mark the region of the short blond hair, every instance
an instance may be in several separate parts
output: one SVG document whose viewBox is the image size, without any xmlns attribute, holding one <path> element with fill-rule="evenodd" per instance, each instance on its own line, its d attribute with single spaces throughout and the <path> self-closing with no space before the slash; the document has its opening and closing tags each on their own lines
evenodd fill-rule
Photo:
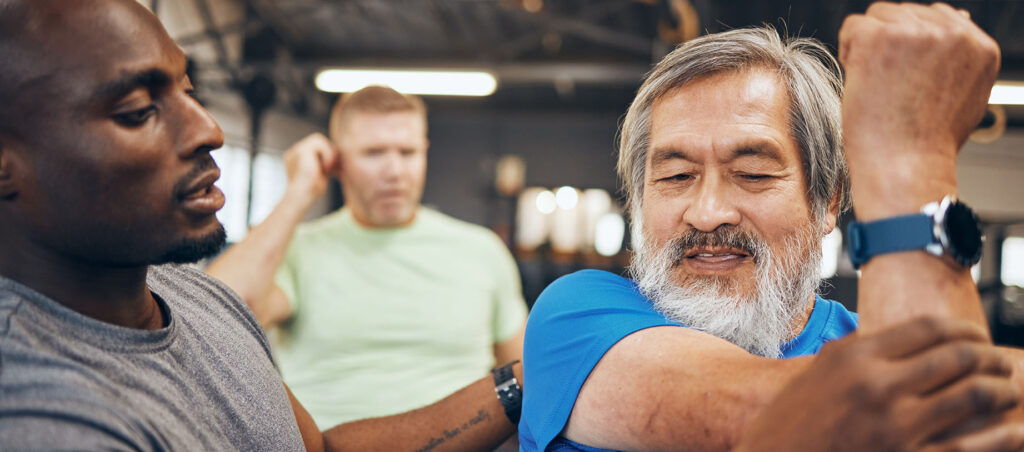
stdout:
<svg viewBox="0 0 1024 452">
<path fill-rule="evenodd" d="M 419 96 L 401 93 L 387 86 L 372 85 L 351 93 L 346 93 L 339 98 L 333 107 L 329 123 L 329 131 L 331 142 L 339 143 L 346 120 L 358 113 L 377 113 L 412 112 L 420 114 L 426 124 L 426 105 Z"/>
</svg>

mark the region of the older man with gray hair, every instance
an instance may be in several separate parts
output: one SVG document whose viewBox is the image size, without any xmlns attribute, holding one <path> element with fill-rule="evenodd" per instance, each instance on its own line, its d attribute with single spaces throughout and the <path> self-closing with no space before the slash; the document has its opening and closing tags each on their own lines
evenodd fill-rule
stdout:
<svg viewBox="0 0 1024 452">
<path fill-rule="evenodd" d="M 978 122 L 985 86 L 992 88 L 999 49 L 975 25 L 948 6 L 875 4 L 862 19 L 849 20 L 842 36 L 852 88 L 841 102 L 842 84 L 839 64 L 819 42 L 811 39 L 783 39 L 770 27 L 735 30 L 688 41 L 663 59 L 646 78 L 622 125 L 618 171 L 627 194 L 637 246 L 628 278 L 588 269 L 557 280 L 538 299 L 527 326 L 523 373 L 532 388 L 525 397 L 519 437 L 525 450 L 724 450 L 734 447 L 763 410 L 790 381 L 802 383 L 793 394 L 829 396 L 822 418 L 835 418 L 871 401 L 912 400 L 882 413 L 901 421 L 892 423 L 898 450 L 993 445 L 954 428 L 965 419 L 1002 412 L 1012 404 L 995 403 L 1005 386 L 978 386 L 988 378 L 964 379 L 962 373 L 935 370 L 957 367 L 937 353 L 914 365 L 894 366 L 892 361 L 906 356 L 896 334 L 846 364 L 865 369 L 858 375 L 832 375 L 820 392 L 812 385 L 830 366 L 809 367 L 824 344 L 853 333 L 859 318 L 838 303 L 816 296 L 822 237 L 834 229 L 839 214 L 850 205 L 850 161 L 859 219 L 876 220 L 908 211 L 871 206 L 896 206 L 883 197 L 905 196 L 904 205 L 933 200 L 955 192 L 955 188 L 915 179 L 944 180 L 955 166 L 942 164 L 931 170 L 919 156 L 927 143 L 910 141 L 928 126 L 934 136 L 949 136 L 953 157 L 965 136 L 960 123 Z M 977 320 L 973 309 L 944 309 L 971 304 L 968 270 L 915 252 L 882 256 L 869 263 L 861 287 L 877 292 L 900 283 L 875 271 L 884 266 L 948 278 L 946 287 L 924 287 L 927 278 L 906 277 L 908 284 L 947 317 Z M 929 126 L 911 123 L 905 130 L 872 122 L 882 112 L 905 108 L 900 102 L 923 108 L 947 106 L 937 101 L 904 98 L 907 65 L 954 59 L 961 73 L 926 72 L 915 81 L 924 90 L 943 77 L 957 77 L 944 100 L 954 107 Z M 881 162 L 892 167 L 885 174 L 912 191 L 886 194 L 885 180 L 867 175 Z M 863 328 L 875 331 L 910 316 L 870 315 Z M 863 144 L 897 138 L 905 149 L 886 155 Z M 777 417 L 760 422 L 759 438 L 788 420 Z M 826 431 L 812 413 L 805 425 L 809 437 Z M 884 312 L 874 307 L 891 301 L 878 297 L 860 300 L 861 309 Z M 841 390 L 859 377 L 879 391 Z M 855 159 L 843 157 L 843 128 L 856 149 Z M 986 438 L 1014 436 L 996 422 Z M 895 304 L 912 306 L 914 297 L 904 296 Z M 882 57 L 903 54 L 899 65 Z M 969 370 L 992 374 L 979 365 Z"/>
<path fill-rule="evenodd" d="M 680 46 L 655 67 L 639 91 L 622 125 L 618 170 L 628 197 L 636 248 L 630 271 L 634 281 L 604 272 L 582 271 L 556 281 L 538 300 L 528 324 L 526 380 L 545 382 L 531 386 L 520 427 L 523 443 L 544 450 L 549 441 L 614 449 L 639 449 L 680 443 L 682 436 L 663 443 L 654 436 L 632 435 L 633 421 L 664 423 L 639 404 L 620 400 L 690 400 L 686 410 L 701 414 L 701 419 L 678 423 L 676 433 L 711 431 L 697 446 L 727 446 L 725 433 L 745 412 L 726 412 L 722 399 L 743 398 L 748 387 L 782 381 L 784 374 L 767 358 L 815 354 L 825 341 L 841 337 L 856 329 L 856 317 L 838 303 L 816 297 L 821 238 L 831 230 L 846 199 L 847 173 L 841 151 L 839 65 L 822 45 L 810 39 L 783 40 L 773 28 L 741 29 L 703 37 Z M 548 335 L 566 327 L 574 334 L 565 335 L 576 355 L 573 360 L 587 371 L 567 373 L 555 367 L 558 349 L 567 345 Z M 559 415 L 554 423 L 533 423 L 536 411 Z M 643 381 L 647 376 L 678 383 L 667 390 Z M 559 400 L 541 392 L 564 392 L 568 384 L 578 396 Z M 603 422 L 613 399 L 619 422 Z M 720 388 L 713 400 L 699 396 L 710 386 Z M 546 384 L 553 379 L 567 381 L 562 385 Z M 707 372 L 712 364 L 726 372 Z M 656 328 L 682 324 L 691 328 Z M 573 322 L 561 322 L 569 312 Z M 674 358 L 651 360 L 658 355 Z"/>
<path fill-rule="evenodd" d="M 667 56 L 651 73 L 627 113 L 622 132 L 618 168 L 630 206 L 632 233 L 637 243 L 630 271 L 640 288 L 666 317 L 725 339 L 759 356 L 778 357 L 796 322 L 805 322 L 814 304 L 814 291 L 820 281 L 818 274 L 822 237 L 834 228 L 837 214 L 847 206 L 848 173 L 842 154 L 838 64 L 821 44 L 811 39 L 782 40 L 774 29 L 766 27 L 731 31 L 692 42 Z M 675 191 L 690 188 L 701 174 L 705 180 L 720 167 L 729 173 L 714 186 L 731 181 L 741 195 L 722 200 L 705 184 L 680 218 L 670 218 Z M 716 100 L 704 98 L 708 91 L 691 89 L 703 98 L 675 96 L 675 103 L 664 100 L 684 85 L 721 87 L 723 81 L 708 76 L 725 73 L 736 76 Z M 653 228 L 652 234 L 674 228 L 679 221 L 695 225 L 684 233 L 663 244 L 645 230 L 645 224 Z M 760 222 L 761 236 L 738 226 L 738 219 L 749 210 Z M 728 151 L 721 162 L 708 162 L 688 149 L 703 147 L 715 152 Z M 692 270 L 676 285 L 671 272 L 682 257 Z M 650 192 L 644 192 L 648 156 L 652 161 Z M 672 130 L 685 121 L 687 130 Z M 772 200 L 781 201 L 780 210 L 774 208 Z M 764 192 L 776 195 L 773 199 L 760 196 Z M 806 196 L 808 203 L 791 202 Z M 734 111 L 724 111 L 723 106 L 736 106 Z M 742 274 L 726 272 L 735 266 Z M 693 127 L 702 121 L 710 127 Z M 678 132 L 683 144 L 674 141 Z M 725 130 L 739 125 L 740 131 Z M 645 200 L 653 205 L 644 209 Z"/>
</svg>

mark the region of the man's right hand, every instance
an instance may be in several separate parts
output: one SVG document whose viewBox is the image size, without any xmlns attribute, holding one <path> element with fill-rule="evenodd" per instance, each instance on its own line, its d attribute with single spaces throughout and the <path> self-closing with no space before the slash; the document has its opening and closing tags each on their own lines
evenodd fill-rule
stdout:
<svg viewBox="0 0 1024 452">
<path fill-rule="evenodd" d="M 843 130 L 851 176 L 853 201 L 859 219 L 866 220 L 916 212 L 922 205 L 956 192 L 955 164 L 958 150 L 981 119 L 999 68 L 1000 52 L 996 42 L 971 21 L 966 13 L 940 3 L 929 6 L 907 3 L 875 2 L 862 14 L 853 14 L 845 20 L 839 34 L 839 56 L 847 76 L 842 108 Z"/>
<path fill-rule="evenodd" d="M 341 165 L 340 151 L 327 137 L 320 133 L 314 133 L 299 141 L 286 151 L 283 158 L 288 177 L 288 190 L 300 200 L 307 204 L 313 202 L 325 193 L 330 176 L 337 173 Z"/>
<path fill-rule="evenodd" d="M 737 451 L 773 450 L 829 451 L 896 450 L 1020 450 L 1024 443 L 1024 424 L 1002 421 L 1002 416 L 1020 403 L 1021 393 L 1010 379 L 1012 366 L 1000 351 L 988 344 L 984 330 L 968 322 L 923 316 L 866 336 L 859 332 L 826 345 L 808 368 L 790 382 L 762 412 L 745 434 Z"/>
</svg>

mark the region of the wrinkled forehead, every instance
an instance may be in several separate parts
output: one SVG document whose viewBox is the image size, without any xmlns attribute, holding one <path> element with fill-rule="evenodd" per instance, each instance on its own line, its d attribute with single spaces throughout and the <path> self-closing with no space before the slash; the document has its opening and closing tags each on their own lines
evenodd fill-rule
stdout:
<svg viewBox="0 0 1024 452">
<path fill-rule="evenodd" d="M 667 124 L 685 122 L 699 129 L 708 124 L 715 124 L 727 119 L 754 122 L 786 123 L 788 118 L 788 90 L 778 73 L 758 67 L 739 70 L 722 71 L 702 76 L 667 90 L 652 102 L 652 128 L 662 127 Z M 674 107 L 683 107 L 677 111 Z"/>
<path fill-rule="evenodd" d="M 755 69 L 742 71 L 720 73 L 699 78 L 668 91 L 654 102 L 651 115 L 651 133 L 647 158 L 648 163 L 655 160 L 661 150 L 692 154 L 708 149 L 725 157 L 744 150 L 769 150 L 791 154 L 795 164 L 799 164 L 798 149 L 790 131 L 788 92 L 777 73 Z"/>
</svg>

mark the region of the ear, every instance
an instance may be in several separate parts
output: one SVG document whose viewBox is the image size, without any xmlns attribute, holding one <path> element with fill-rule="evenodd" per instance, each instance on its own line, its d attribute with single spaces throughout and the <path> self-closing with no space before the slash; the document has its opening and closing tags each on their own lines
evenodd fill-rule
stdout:
<svg viewBox="0 0 1024 452">
<path fill-rule="evenodd" d="M 18 193 L 16 185 L 15 170 L 17 166 L 17 158 L 13 149 L 14 147 L 10 140 L 0 136 L 0 200 L 6 200 L 13 199 Z"/>
<path fill-rule="evenodd" d="M 832 232 L 836 226 L 841 204 L 841 200 L 843 195 L 843 190 L 839 188 L 833 196 L 830 202 L 825 216 L 825 220 L 823 226 L 824 230 L 822 232 L 824 236 Z"/>
</svg>

